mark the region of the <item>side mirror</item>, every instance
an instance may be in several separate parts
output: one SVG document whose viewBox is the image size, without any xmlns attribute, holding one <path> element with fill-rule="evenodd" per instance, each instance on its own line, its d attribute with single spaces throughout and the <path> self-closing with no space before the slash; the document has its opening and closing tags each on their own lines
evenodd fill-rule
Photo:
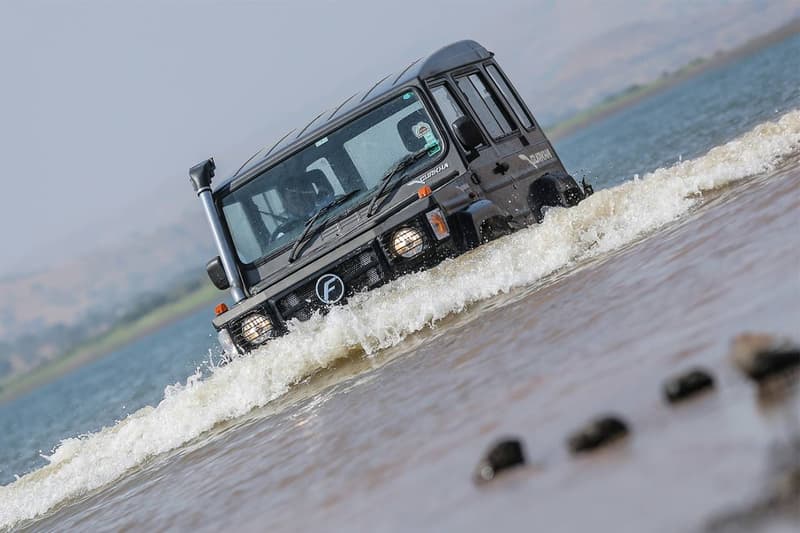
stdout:
<svg viewBox="0 0 800 533">
<path fill-rule="evenodd" d="M 475 122 L 466 116 L 462 116 L 455 121 L 452 125 L 453 130 L 455 135 L 458 140 L 466 150 L 470 151 L 474 150 L 483 143 L 483 136 Z"/>
<path fill-rule="evenodd" d="M 206 270 L 209 277 L 214 286 L 220 290 L 225 290 L 231 287 L 230 286 L 223 266 L 219 255 L 208 262 L 206 266 Z"/>
</svg>

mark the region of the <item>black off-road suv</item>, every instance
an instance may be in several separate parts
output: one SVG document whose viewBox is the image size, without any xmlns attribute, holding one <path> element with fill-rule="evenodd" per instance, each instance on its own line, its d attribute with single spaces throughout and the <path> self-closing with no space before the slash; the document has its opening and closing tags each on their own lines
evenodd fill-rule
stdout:
<svg viewBox="0 0 800 533">
<path fill-rule="evenodd" d="M 368 87 L 252 157 L 233 176 L 212 191 L 213 158 L 190 168 L 190 179 L 205 209 L 220 254 L 206 265 L 211 281 L 221 290 L 230 289 L 235 304 L 230 309 L 220 304 L 213 322 L 227 356 L 248 351 L 287 331 L 287 321 L 304 320 L 332 305 L 345 303 L 353 293 L 369 290 L 411 271 L 422 269 L 542 219 L 544 206 L 574 206 L 592 192 L 585 182 L 582 188 L 567 174 L 552 145 L 489 51 L 472 40 L 453 43 Z"/>
</svg>

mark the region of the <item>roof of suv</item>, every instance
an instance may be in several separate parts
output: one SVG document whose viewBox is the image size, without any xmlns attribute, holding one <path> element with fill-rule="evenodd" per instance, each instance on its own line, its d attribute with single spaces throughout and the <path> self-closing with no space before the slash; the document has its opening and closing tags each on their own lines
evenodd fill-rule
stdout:
<svg viewBox="0 0 800 533">
<path fill-rule="evenodd" d="M 413 62 L 400 72 L 388 75 L 362 92 L 354 94 L 335 107 L 319 114 L 302 128 L 291 130 L 274 144 L 262 150 L 238 172 L 217 187 L 218 191 L 229 188 L 236 183 L 247 181 L 255 174 L 260 172 L 295 149 L 306 144 L 323 130 L 336 124 L 345 122 L 385 94 L 415 79 L 426 79 L 459 67 L 491 58 L 493 54 L 477 42 L 470 40 L 464 40 L 447 45 L 425 58 L 421 58 Z"/>
</svg>

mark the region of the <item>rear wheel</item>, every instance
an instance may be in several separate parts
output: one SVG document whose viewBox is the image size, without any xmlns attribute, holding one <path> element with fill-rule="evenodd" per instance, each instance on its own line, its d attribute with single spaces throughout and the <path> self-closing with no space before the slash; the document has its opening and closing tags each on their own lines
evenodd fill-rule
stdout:
<svg viewBox="0 0 800 533">
<path fill-rule="evenodd" d="M 585 198 L 584 192 L 572 177 L 563 173 L 557 174 L 546 174 L 531 184 L 528 196 L 528 200 L 532 215 L 537 223 L 541 223 L 544 217 L 544 207 L 570 207 L 576 205 Z"/>
</svg>

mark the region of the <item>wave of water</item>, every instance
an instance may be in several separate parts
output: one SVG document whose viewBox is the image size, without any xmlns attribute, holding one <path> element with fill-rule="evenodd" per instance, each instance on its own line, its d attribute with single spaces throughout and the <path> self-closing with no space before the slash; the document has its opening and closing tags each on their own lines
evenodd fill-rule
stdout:
<svg viewBox="0 0 800 533">
<path fill-rule="evenodd" d="M 703 156 L 600 191 L 574 208 L 549 210 L 543 223 L 489 244 L 428 271 L 406 276 L 374 291 L 354 297 L 348 306 L 335 308 L 327 315 L 294 325 L 289 335 L 276 339 L 252 355 L 240 358 L 203 379 L 193 375 L 185 384 L 167 388 L 163 400 L 155 407 L 145 407 L 112 426 L 87 436 L 64 440 L 48 458 L 49 464 L 0 489 L 0 527 L 10 527 L 22 520 L 33 518 L 66 501 L 113 482 L 148 459 L 178 448 L 224 421 L 236 418 L 285 394 L 292 385 L 359 348 L 368 355 L 395 344 L 412 334 L 478 301 L 536 281 L 571 264 L 619 248 L 685 214 L 702 199 L 702 193 L 746 177 L 770 171 L 786 157 L 800 150 L 800 109 L 783 115 L 778 121 L 761 124 L 735 140 L 715 148 Z"/>
</svg>

